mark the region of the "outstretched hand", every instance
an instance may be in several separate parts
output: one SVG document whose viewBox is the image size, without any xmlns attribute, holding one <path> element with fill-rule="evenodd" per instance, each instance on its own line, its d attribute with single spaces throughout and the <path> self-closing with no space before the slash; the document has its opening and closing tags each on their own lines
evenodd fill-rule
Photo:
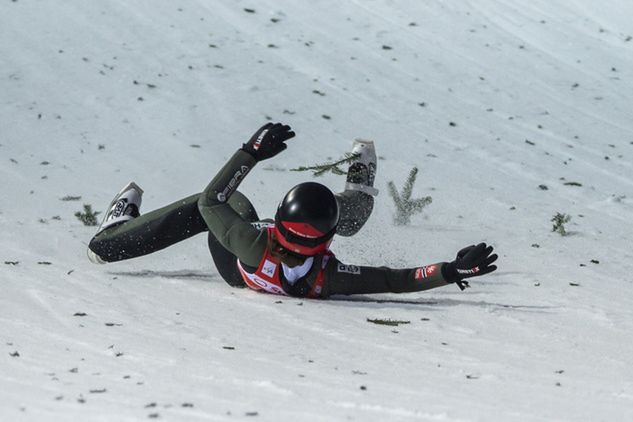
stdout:
<svg viewBox="0 0 633 422">
<path fill-rule="evenodd" d="M 287 148 L 286 141 L 294 137 L 295 134 L 288 125 L 284 125 L 280 123 L 267 123 L 258 130 L 250 139 L 247 143 L 243 144 L 242 149 L 252 155 L 258 162 L 275 156 Z"/>
<path fill-rule="evenodd" d="M 446 281 L 457 283 L 460 289 L 464 290 L 469 284 L 463 280 L 467 278 L 484 275 L 492 272 L 497 269 L 496 265 L 490 265 L 498 259 L 497 254 L 493 254 L 493 246 L 487 246 L 484 242 L 477 245 L 472 245 L 462 249 L 459 251 L 455 260 L 445 265 L 442 269 L 443 275 Z"/>
</svg>

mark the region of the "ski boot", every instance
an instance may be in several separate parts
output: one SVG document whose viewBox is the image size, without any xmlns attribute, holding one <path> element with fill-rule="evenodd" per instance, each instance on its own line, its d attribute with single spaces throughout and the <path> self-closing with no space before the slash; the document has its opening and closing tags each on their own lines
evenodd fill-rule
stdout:
<svg viewBox="0 0 633 422">
<path fill-rule="evenodd" d="M 117 194 L 110 204 L 104 218 L 97 231 L 95 237 L 108 228 L 118 225 L 137 217 L 140 215 L 140 209 L 143 191 L 136 183 L 130 182 Z M 87 254 L 91 262 L 102 264 L 106 262 L 88 247 Z"/>
<path fill-rule="evenodd" d="M 374 197 L 378 195 L 378 190 L 374 186 L 376 171 L 376 156 L 373 141 L 357 139 L 353 143 L 352 154 L 355 158 L 351 162 L 349 167 L 344 191 L 337 195 L 337 199 L 339 203 L 340 217 L 337 229 L 337 235 L 346 236 L 353 236 L 362 228 L 369 218 L 373 209 Z"/>
<path fill-rule="evenodd" d="M 376 155 L 373 141 L 361 139 L 355 139 L 352 148 L 351 154 L 358 156 L 349 167 L 346 181 L 345 190 L 360 191 L 372 196 L 378 196 L 379 190 L 373 187 L 376 173 L 377 163 Z"/>
</svg>

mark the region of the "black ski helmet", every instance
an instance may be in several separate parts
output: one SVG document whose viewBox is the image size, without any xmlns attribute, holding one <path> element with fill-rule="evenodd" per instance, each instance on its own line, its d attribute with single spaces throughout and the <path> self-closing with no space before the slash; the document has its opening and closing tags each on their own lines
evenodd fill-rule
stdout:
<svg viewBox="0 0 633 422">
<path fill-rule="evenodd" d="M 287 249 L 293 252 L 304 255 L 314 255 L 327 249 L 335 233 L 339 219 L 338 203 L 333 193 L 324 185 L 314 182 L 305 182 L 294 187 L 287 193 L 278 206 L 275 218 L 275 234 L 280 244 Z"/>
</svg>

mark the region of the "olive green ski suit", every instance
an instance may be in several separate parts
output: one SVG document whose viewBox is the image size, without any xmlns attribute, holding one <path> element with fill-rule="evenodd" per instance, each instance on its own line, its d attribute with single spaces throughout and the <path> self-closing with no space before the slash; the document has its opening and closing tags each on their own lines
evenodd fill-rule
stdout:
<svg viewBox="0 0 633 422">
<path fill-rule="evenodd" d="M 209 231 L 208 243 L 215 264 L 223 278 L 232 286 L 245 286 L 237 267 L 238 258 L 243 269 L 250 273 L 258 268 L 268 246 L 267 231 L 260 223 L 273 220 L 260 220 L 251 203 L 237 188 L 257 162 L 250 154 L 239 149 L 213 179 L 202 193 L 191 196 L 113 227 L 108 228 L 94 237 L 89 246 L 103 261 L 112 262 L 137 257 L 159 250 L 199 233 Z M 333 295 L 384 293 L 399 293 L 421 291 L 450 284 L 441 276 L 444 262 L 423 266 L 404 269 L 351 265 L 340 262 L 335 256 L 328 260 L 324 270 L 325 280 L 319 297 L 324 298 Z M 373 204 L 373 197 L 358 191 L 345 191 L 336 195 L 339 205 L 341 217 L 337 231 L 337 235 L 350 236 L 359 231 L 369 217 Z M 321 270 L 320 259 L 315 259 L 312 267 L 307 274 L 291 286 L 284 288 L 285 293 L 292 296 L 305 296 Z"/>
</svg>

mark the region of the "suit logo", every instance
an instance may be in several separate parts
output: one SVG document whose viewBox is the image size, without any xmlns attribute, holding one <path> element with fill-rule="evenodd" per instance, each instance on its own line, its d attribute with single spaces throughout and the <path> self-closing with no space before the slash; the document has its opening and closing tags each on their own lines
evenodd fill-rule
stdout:
<svg viewBox="0 0 633 422">
<path fill-rule="evenodd" d="M 432 265 L 430 266 L 426 266 L 419 268 L 416 269 L 415 274 L 415 279 L 417 280 L 424 279 L 430 277 L 436 273 L 437 267 L 436 265 Z"/>
<path fill-rule="evenodd" d="M 271 278 L 273 277 L 277 266 L 276 264 L 266 259 L 262 267 L 262 273 Z"/>
<path fill-rule="evenodd" d="M 339 272 L 353 274 L 360 274 L 361 272 L 360 267 L 355 265 L 347 265 L 340 263 L 339 263 L 337 267 L 337 271 Z"/>
<path fill-rule="evenodd" d="M 258 137 L 255 142 L 253 146 L 254 151 L 258 151 L 261 145 L 261 143 L 268 132 L 268 129 L 267 129 L 263 131 L 262 132 Z"/>
</svg>

